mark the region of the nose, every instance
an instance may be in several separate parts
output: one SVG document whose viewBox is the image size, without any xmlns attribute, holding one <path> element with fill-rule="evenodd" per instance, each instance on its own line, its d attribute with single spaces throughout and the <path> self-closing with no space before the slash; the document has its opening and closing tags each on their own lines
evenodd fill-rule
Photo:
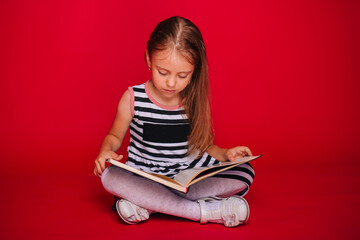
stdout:
<svg viewBox="0 0 360 240">
<path fill-rule="evenodd" d="M 169 76 L 169 78 L 168 78 L 166 83 L 167 85 L 167 87 L 172 88 L 174 88 L 176 84 L 176 80 L 174 76 Z"/>
</svg>

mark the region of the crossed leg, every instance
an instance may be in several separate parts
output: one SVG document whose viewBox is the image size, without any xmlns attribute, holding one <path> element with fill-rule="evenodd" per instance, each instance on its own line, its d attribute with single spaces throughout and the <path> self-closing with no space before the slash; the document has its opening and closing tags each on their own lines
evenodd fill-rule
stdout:
<svg viewBox="0 0 360 240">
<path fill-rule="evenodd" d="M 199 222 L 201 213 L 200 207 L 196 200 L 210 196 L 227 197 L 235 194 L 247 188 L 246 184 L 238 180 L 221 178 L 211 178 L 205 179 L 197 183 L 190 187 L 189 192 L 185 194 L 168 188 L 154 181 L 138 176 L 120 168 L 114 166 L 110 166 L 103 172 L 101 180 L 105 189 L 112 194 L 120 198 L 123 198 L 141 207 L 149 210 L 149 212 L 153 211 L 176 216 L 185 218 Z M 212 203 L 212 208 L 217 208 L 216 204 Z"/>
</svg>

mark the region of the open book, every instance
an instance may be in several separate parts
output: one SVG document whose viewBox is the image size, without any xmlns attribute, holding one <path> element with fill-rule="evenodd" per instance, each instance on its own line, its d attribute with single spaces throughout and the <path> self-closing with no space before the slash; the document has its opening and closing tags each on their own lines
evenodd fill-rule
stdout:
<svg viewBox="0 0 360 240">
<path fill-rule="evenodd" d="M 134 173 L 152 180 L 182 192 L 186 193 L 189 186 L 201 180 L 232 168 L 239 165 L 253 160 L 262 156 L 263 155 L 257 156 L 249 156 L 241 158 L 231 162 L 221 162 L 210 167 L 202 167 L 187 169 L 181 171 L 172 178 L 167 177 L 162 175 L 151 173 L 146 172 L 127 165 L 118 161 L 111 159 L 107 160 L 110 164 L 117 166 Z"/>
</svg>

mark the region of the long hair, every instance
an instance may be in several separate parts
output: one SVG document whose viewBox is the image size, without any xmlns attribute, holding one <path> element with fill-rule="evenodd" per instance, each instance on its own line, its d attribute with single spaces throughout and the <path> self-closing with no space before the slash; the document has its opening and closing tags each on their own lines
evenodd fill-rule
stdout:
<svg viewBox="0 0 360 240">
<path fill-rule="evenodd" d="M 150 37 L 147 43 L 147 49 L 150 59 L 153 52 L 164 50 L 170 48 L 174 48 L 187 59 L 190 63 L 194 65 L 194 71 L 191 80 L 185 89 L 180 93 L 181 101 L 185 111 L 190 127 L 190 133 L 188 137 L 189 150 L 187 154 L 192 154 L 198 151 L 199 155 L 204 153 L 209 146 L 213 144 L 214 139 L 210 107 L 210 96 L 207 59 L 205 45 L 200 30 L 190 20 L 177 16 L 173 16 L 157 24 Z"/>
</svg>

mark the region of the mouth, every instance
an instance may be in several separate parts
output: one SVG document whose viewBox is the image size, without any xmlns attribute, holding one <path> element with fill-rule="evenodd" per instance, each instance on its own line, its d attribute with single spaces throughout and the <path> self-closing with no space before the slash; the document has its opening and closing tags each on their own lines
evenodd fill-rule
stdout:
<svg viewBox="0 0 360 240">
<path fill-rule="evenodd" d="M 164 89 L 165 92 L 172 94 L 176 92 L 176 90 L 172 90 Z"/>
</svg>

